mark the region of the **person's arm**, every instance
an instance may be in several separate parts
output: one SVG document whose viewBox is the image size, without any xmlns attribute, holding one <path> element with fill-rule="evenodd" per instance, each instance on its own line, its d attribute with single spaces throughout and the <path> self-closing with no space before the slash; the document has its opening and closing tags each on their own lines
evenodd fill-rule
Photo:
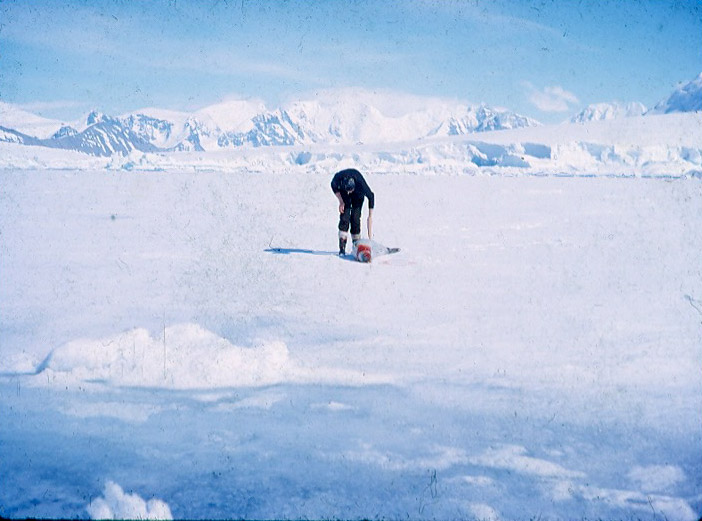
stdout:
<svg viewBox="0 0 702 521">
<path fill-rule="evenodd" d="M 344 212 L 345 206 L 345 205 L 340 192 L 334 192 L 339 202 L 339 212 L 340 214 Z"/>
<path fill-rule="evenodd" d="M 372 219 L 373 209 L 369 207 L 367 222 L 368 239 L 372 239 Z"/>
<path fill-rule="evenodd" d="M 369 210 L 373 210 L 375 201 L 374 194 L 361 174 L 359 175 L 359 179 L 357 179 L 361 186 L 357 186 L 357 190 L 360 190 L 368 200 L 368 204 Z"/>
<path fill-rule="evenodd" d="M 365 196 L 368 200 L 368 215 L 367 222 L 368 238 L 372 240 L 372 217 L 375 201 L 374 194 L 366 182 L 362 175 L 360 178 L 361 184 L 360 188 L 363 192 Z"/>
<path fill-rule="evenodd" d="M 339 212 L 342 213 L 344 212 L 344 208 L 345 206 L 340 192 L 341 190 L 341 176 L 339 171 L 333 178 L 331 182 L 331 188 L 333 192 L 337 198 L 339 202 Z"/>
</svg>

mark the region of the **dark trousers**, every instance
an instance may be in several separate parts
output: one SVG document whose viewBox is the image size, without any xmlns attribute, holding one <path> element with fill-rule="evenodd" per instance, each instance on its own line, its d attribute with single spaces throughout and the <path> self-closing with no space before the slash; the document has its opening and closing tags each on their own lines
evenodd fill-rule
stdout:
<svg viewBox="0 0 702 521">
<path fill-rule="evenodd" d="M 345 204 L 344 212 L 340 216 L 338 229 L 345 232 L 349 231 L 349 224 L 350 226 L 352 235 L 360 235 L 361 231 L 361 224 L 360 222 L 362 206 L 354 207 L 349 204 Z"/>
</svg>

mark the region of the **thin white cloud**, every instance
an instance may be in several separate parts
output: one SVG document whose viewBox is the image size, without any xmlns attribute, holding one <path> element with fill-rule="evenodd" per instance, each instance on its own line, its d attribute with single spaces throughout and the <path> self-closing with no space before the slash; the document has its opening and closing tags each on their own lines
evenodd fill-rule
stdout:
<svg viewBox="0 0 702 521">
<path fill-rule="evenodd" d="M 572 110 L 573 106 L 578 104 L 579 100 L 576 95 L 560 86 L 547 86 L 540 90 L 529 82 L 523 82 L 522 84 L 526 90 L 529 101 L 540 110 L 544 112 L 566 112 Z"/>
<path fill-rule="evenodd" d="M 548 18 L 544 15 L 532 19 L 512 14 L 503 14 L 499 5 L 492 5 L 488 2 L 481 2 L 469 3 L 463 0 L 451 1 L 419 0 L 412 2 L 402 2 L 402 6 L 412 10 L 419 8 L 427 9 L 432 14 L 437 10 L 441 10 L 455 19 L 471 20 L 484 26 L 491 26 L 502 34 L 529 33 L 536 36 L 541 40 L 549 38 L 561 44 L 568 45 L 571 49 L 586 52 L 592 52 L 598 49 L 595 41 L 581 42 L 571 37 L 566 39 L 563 27 L 556 27 L 535 20 Z"/>
<path fill-rule="evenodd" d="M 473 3 L 468 3 L 464 1 L 454 1 L 418 0 L 414 2 L 404 4 L 410 9 L 424 8 L 431 13 L 440 10 L 456 19 L 474 20 L 481 23 L 494 25 L 505 31 L 519 29 L 533 31 L 541 35 L 548 33 L 559 36 L 562 32 L 549 26 L 526 18 L 508 14 L 504 14 L 490 9 L 490 5 L 485 5 L 477 2 Z"/>
<path fill-rule="evenodd" d="M 310 79 L 310 71 L 304 71 L 288 65 L 252 56 L 244 56 L 238 50 L 224 49 L 210 49 L 205 53 L 195 50 L 183 48 L 177 54 L 177 59 L 169 58 L 158 60 L 133 58 L 139 65 L 154 68 L 174 70 L 184 70 L 204 73 L 225 75 L 248 74 L 256 74 L 278 79 L 298 81 Z M 163 56 L 167 56 L 168 47 L 174 47 L 161 40 L 158 45 L 163 47 Z"/>
<path fill-rule="evenodd" d="M 79 108 L 89 106 L 89 103 L 72 100 L 56 100 L 54 101 L 40 101 L 27 103 L 15 104 L 15 107 L 30 112 L 40 113 L 44 111 L 50 111 Z"/>
<path fill-rule="evenodd" d="M 43 27 L 40 31 L 23 30 L 30 22 L 22 20 L 3 29 L 2 39 L 29 46 L 85 56 L 93 56 L 111 60 L 116 67 L 136 67 L 140 70 L 178 70 L 219 75 L 258 74 L 272 78 L 297 81 L 309 80 L 310 71 L 298 69 L 288 64 L 275 61 L 249 51 L 245 52 L 236 48 L 217 46 L 207 39 L 187 40 L 162 34 L 157 37 L 145 36 L 139 40 L 125 38 L 123 26 L 111 18 L 78 8 L 74 18 L 84 20 L 80 31 L 76 31 L 72 26 L 64 24 L 52 24 L 43 19 L 38 23 Z M 143 48 L 148 48 L 150 52 L 142 52 Z"/>
</svg>

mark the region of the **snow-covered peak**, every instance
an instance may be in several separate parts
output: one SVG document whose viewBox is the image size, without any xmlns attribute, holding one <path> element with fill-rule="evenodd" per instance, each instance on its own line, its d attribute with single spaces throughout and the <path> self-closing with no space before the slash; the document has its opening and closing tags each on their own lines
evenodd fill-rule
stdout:
<svg viewBox="0 0 702 521">
<path fill-rule="evenodd" d="M 50 137 L 53 139 L 60 139 L 64 137 L 70 136 L 74 136 L 78 134 L 78 131 L 69 125 L 64 125 Z"/>
<path fill-rule="evenodd" d="M 320 91 L 312 99 L 290 102 L 283 109 L 303 130 L 305 135 L 316 137 L 319 142 L 330 138 L 335 143 L 380 142 L 392 142 L 412 140 L 434 135 L 453 135 L 471 132 L 537 125 L 535 121 L 504 110 L 494 109 L 484 105 L 470 106 L 455 100 L 411 95 L 387 90 L 370 90 L 358 88 L 346 88 Z"/>
<path fill-rule="evenodd" d="M 282 110 L 286 113 L 303 128 L 306 135 L 316 137 L 317 141 L 331 140 L 338 143 L 377 142 L 402 141 L 424 137 L 444 119 L 460 110 L 460 105 L 456 101 L 437 98 L 412 95 L 384 89 L 373 90 L 356 87 L 321 90 L 305 99 L 292 101 L 283 106 Z"/>
<path fill-rule="evenodd" d="M 61 128 L 63 124 L 61 121 L 45 118 L 26 111 L 15 105 L 0 101 L 0 126 L 15 130 L 30 136 L 40 138 L 48 138 Z"/>
<path fill-rule="evenodd" d="M 155 117 L 151 115 L 144 114 L 142 110 L 137 113 L 126 115 L 117 118 L 122 127 L 142 139 L 160 148 L 165 148 L 176 144 L 177 136 L 175 136 L 183 126 L 182 119 L 179 125 L 167 119 Z M 178 117 L 177 113 L 173 114 Z"/>
<path fill-rule="evenodd" d="M 88 127 L 98 123 L 103 122 L 106 118 L 105 114 L 97 110 L 93 110 L 85 117 L 85 122 Z"/>
<path fill-rule="evenodd" d="M 190 113 L 166 109 L 151 107 L 144 108 L 121 115 L 118 119 L 123 120 L 136 115 L 143 116 L 157 120 L 168 121 L 177 126 L 182 126 L 191 115 Z"/>
<path fill-rule="evenodd" d="M 457 100 L 409 94 L 388 89 L 369 89 L 358 87 L 347 87 L 335 89 L 326 89 L 315 92 L 313 96 L 309 97 L 307 102 L 314 101 L 322 108 L 338 112 L 363 107 L 373 107 L 386 118 L 398 118 L 419 112 L 445 113 L 461 103 Z M 296 103 L 292 102 L 288 106 Z"/>
<path fill-rule="evenodd" d="M 462 135 L 471 133 L 498 130 L 504 130 L 527 127 L 540 126 L 539 122 L 530 118 L 502 109 L 492 108 L 483 104 L 475 106 L 464 106 L 455 110 L 427 134 L 431 136 L 449 136 Z"/>
<path fill-rule="evenodd" d="M 331 98 L 307 100 L 293 102 L 281 109 L 281 113 L 286 115 L 299 126 L 300 130 L 315 141 L 331 140 L 333 142 L 353 143 L 366 140 L 374 136 L 380 141 L 385 141 L 389 130 L 388 119 L 374 106 L 361 99 L 355 100 L 345 96 L 341 96 L 336 99 Z"/>
<path fill-rule="evenodd" d="M 265 112 L 266 108 L 262 100 L 254 99 L 233 99 L 205 107 L 193 113 L 192 118 L 202 124 L 210 131 L 220 130 L 225 131 L 245 131 L 251 128 L 251 120 L 258 114 Z"/>
<path fill-rule="evenodd" d="M 664 114 L 676 112 L 693 112 L 702 111 L 702 72 L 696 78 L 689 82 L 680 86 L 666 99 L 659 102 L 649 113 L 656 114 Z"/>
<path fill-rule="evenodd" d="M 597 103 L 589 105 L 584 109 L 569 120 L 573 123 L 583 123 L 591 121 L 596 121 L 611 120 L 626 117 L 634 117 L 643 115 L 647 109 L 641 102 L 631 102 L 627 103 L 617 102 L 610 103 Z"/>
</svg>

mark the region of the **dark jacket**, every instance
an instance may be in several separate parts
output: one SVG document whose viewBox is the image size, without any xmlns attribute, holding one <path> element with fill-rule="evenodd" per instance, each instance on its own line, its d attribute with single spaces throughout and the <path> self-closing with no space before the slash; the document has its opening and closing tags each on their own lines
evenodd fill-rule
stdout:
<svg viewBox="0 0 702 521">
<path fill-rule="evenodd" d="M 362 175 L 357 169 L 347 169 L 337 172 L 334 176 L 331 182 L 332 191 L 335 193 L 339 192 L 345 204 L 349 204 L 353 207 L 361 207 L 363 203 L 364 197 L 368 197 L 369 209 L 374 209 L 374 194 L 370 189 Z M 355 190 L 350 194 L 344 189 L 347 179 L 351 177 L 355 182 Z"/>
</svg>

